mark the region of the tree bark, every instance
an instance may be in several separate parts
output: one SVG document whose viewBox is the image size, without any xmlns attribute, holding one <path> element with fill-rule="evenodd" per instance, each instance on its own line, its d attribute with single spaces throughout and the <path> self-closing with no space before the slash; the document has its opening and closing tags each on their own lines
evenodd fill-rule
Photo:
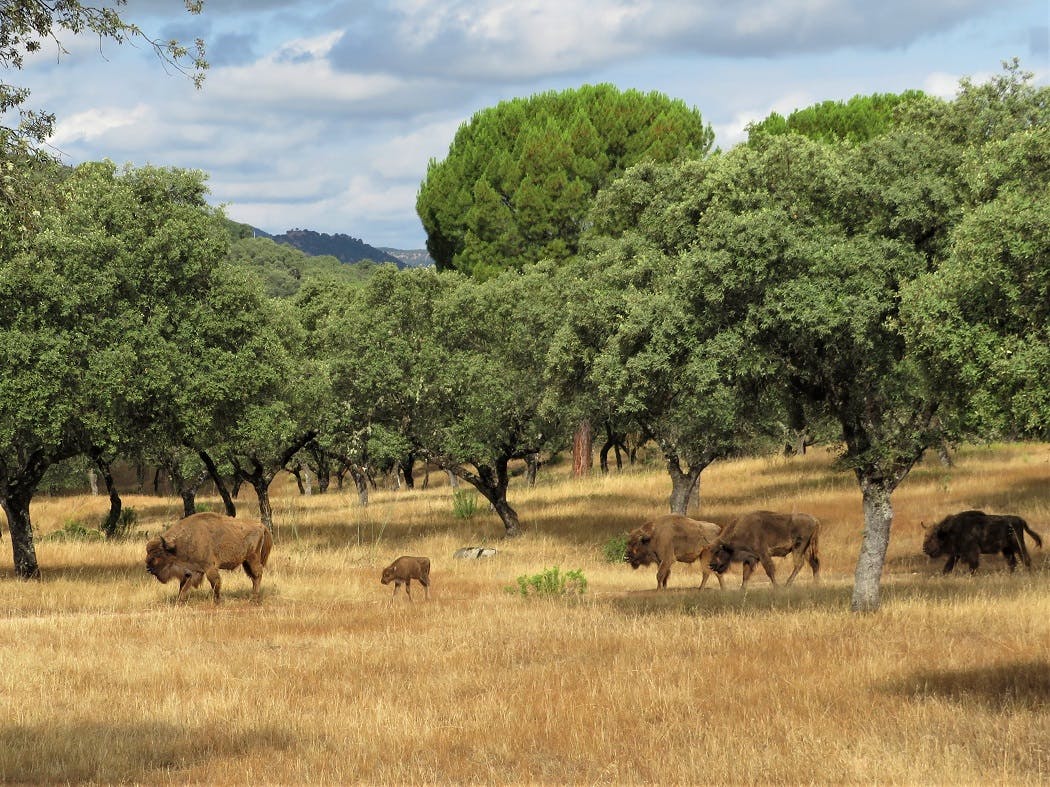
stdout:
<svg viewBox="0 0 1050 787">
<path fill-rule="evenodd" d="M 359 500 L 359 504 L 363 507 L 367 507 L 369 503 L 368 483 L 366 473 L 355 465 L 350 465 L 348 469 L 355 483 L 357 489 Z"/>
<path fill-rule="evenodd" d="M 43 475 L 42 469 L 35 480 L 23 477 L 7 483 L 0 498 L 0 505 L 6 514 L 12 546 L 15 573 L 18 578 L 29 580 L 39 580 L 41 576 L 35 550 L 30 514 L 30 502 L 36 487 Z"/>
<path fill-rule="evenodd" d="M 521 534 L 518 514 L 509 503 L 506 495 L 509 482 L 509 475 L 508 471 L 509 457 L 501 456 L 496 459 L 494 468 L 484 464 L 472 463 L 477 470 L 476 474 L 469 471 L 460 464 L 449 465 L 445 468 L 472 485 L 480 492 L 500 518 L 505 528 L 505 537 L 515 537 Z"/>
<path fill-rule="evenodd" d="M 215 463 L 206 451 L 202 450 L 197 452 L 203 462 L 208 473 L 212 479 L 220 496 L 223 501 L 226 515 L 232 517 L 236 517 L 236 507 L 225 483 L 221 476 Z"/>
<path fill-rule="evenodd" d="M 888 547 L 893 516 L 892 497 L 893 485 L 882 480 L 861 477 L 860 482 L 863 500 L 864 528 L 861 549 L 855 572 L 855 581 L 851 607 L 854 612 L 866 612 L 878 610 L 880 603 L 880 583 Z"/>
<path fill-rule="evenodd" d="M 99 455 L 95 455 L 93 458 L 99 471 L 102 475 L 108 494 L 110 502 L 110 511 L 101 528 L 107 538 L 111 538 L 117 535 L 122 507 L 122 501 L 115 486 L 110 464 Z"/>
<path fill-rule="evenodd" d="M 540 464 L 539 452 L 531 452 L 526 459 L 526 478 L 528 487 L 533 489 L 536 485 L 537 475 Z"/>
<path fill-rule="evenodd" d="M 585 419 L 578 425 L 573 437 L 573 477 L 582 477 L 589 474 L 592 464 L 593 440 L 590 421 Z"/>
<path fill-rule="evenodd" d="M 698 489 L 700 476 L 707 463 L 689 466 L 687 470 L 683 470 L 677 456 L 667 456 L 668 471 L 672 482 L 672 488 L 669 500 L 671 513 L 687 515 L 689 503 L 695 489 Z M 699 498 L 697 498 L 697 507 L 699 510 Z"/>
</svg>

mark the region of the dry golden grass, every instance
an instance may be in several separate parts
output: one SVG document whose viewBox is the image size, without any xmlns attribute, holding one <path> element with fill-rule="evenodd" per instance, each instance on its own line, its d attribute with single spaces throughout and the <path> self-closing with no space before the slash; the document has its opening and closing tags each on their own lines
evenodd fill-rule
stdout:
<svg viewBox="0 0 1050 787">
<path fill-rule="evenodd" d="M 249 604 L 250 581 L 242 574 L 224 573 L 224 606 L 214 609 L 206 585 L 181 609 L 172 605 L 176 591 L 145 574 L 143 536 L 117 543 L 38 542 L 43 582 L 15 581 L 5 538 L 0 581 L 0 781 L 115 783 L 826 783 L 1047 784 L 1050 773 L 1050 445 L 966 448 L 951 471 L 933 461 L 917 468 L 895 496 L 896 516 L 880 613 L 858 617 L 847 610 L 862 526 L 859 492 L 851 475 L 833 472 L 824 451 L 797 460 L 751 459 L 715 464 L 704 475 L 702 518 L 720 521 L 753 507 L 809 511 L 826 522 L 821 544 L 825 583 L 815 588 L 806 568 L 793 587 L 773 592 L 759 570 L 747 595 L 738 591 L 739 572 L 727 577 L 731 591 L 697 590 L 699 568 L 677 565 L 667 592 L 655 592 L 655 571 L 604 562 L 600 549 L 608 539 L 665 510 L 669 480 L 656 468 L 576 482 L 555 467 L 534 490 L 511 487 L 527 535 L 501 543 L 499 521 L 485 511 L 466 521 L 452 517 L 449 487 L 375 494 L 367 510 L 350 494 L 300 497 L 286 478 L 275 492 L 276 544 L 259 606 Z M 1021 514 L 1043 535 L 1049 549 L 1033 551 L 1036 571 L 1008 574 L 1001 556 L 985 556 L 978 576 L 939 577 L 939 567 L 920 554 L 921 523 L 970 506 Z M 503 591 L 515 578 L 554 566 L 583 569 L 590 586 L 580 601 L 524 599 Z M 428 555 L 433 563 L 431 601 L 410 603 L 378 582 L 382 567 L 399 554 Z M 31 512 L 40 536 L 72 519 L 94 523 L 105 513 L 104 497 L 40 499 Z M 143 529 L 155 533 L 178 516 L 176 500 L 128 496 Z M 500 554 L 484 561 L 453 561 L 456 547 L 494 545 Z"/>
</svg>

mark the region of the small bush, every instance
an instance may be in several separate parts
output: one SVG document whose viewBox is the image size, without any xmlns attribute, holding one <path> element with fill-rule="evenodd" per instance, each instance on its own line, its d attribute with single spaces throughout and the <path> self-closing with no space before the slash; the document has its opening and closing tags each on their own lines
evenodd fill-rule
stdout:
<svg viewBox="0 0 1050 787">
<path fill-rule="evenodd" d="M 517 578 L 517 587 L 507 587 L 508 592 L 517 593 L 524 597 L 534 596 L 553 597 L 558 597 L 567 595 L 580 596 L 586 591 L 587 581 L 583 574 L 581 569 L 562 573 L 559 567 L 555 566 L 534 575 L 522 575 Z"/>
<path fill-rule="evenodd" d="M 626 554 L 627 540 L 627 535 L 618 535 L 606 542 L 603 548 L 603 556 L 606 561 L 611 563 L 624 562 Z"/>
<path fill-rule="evenodd" d="M 456 518 L 467 519 L 471 518 L 477 511 L 478 505 L 477 495 L 474 492 L 467 490 L 458 490 L 453 493 L 452 503 L 453 507 L 453 514 Z"/>
<path fill-rule="evenodd" d="M 98 529 L 107 537 L 112 538 L 123 538 L 128 536 L 132 529 L 138 521 L 138 516 L 136 511 L 131 507 L 122 507 L 121 512 L 112 531 L 107 532 L 106 527 L 108 517 L 102 520 Z"/>
<path fill-rule="evenodd" d="M 90 528 L 78 521 L 70 519 L 65 521 L 62 529 L 53 532 L 43 537 L 41 540 L 50 541 L 88 541 L 101 540 L 105 538 L 104 534 L 98 529 Z"/>
</svg>

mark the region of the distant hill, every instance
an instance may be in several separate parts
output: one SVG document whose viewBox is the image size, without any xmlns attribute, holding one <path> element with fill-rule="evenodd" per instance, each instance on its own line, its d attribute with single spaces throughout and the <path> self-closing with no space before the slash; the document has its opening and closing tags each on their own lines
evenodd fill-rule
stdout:
<svg viewBox="0 0 1050 787">
<path fill-rule="evenodd" d="M 380 247 L 381 250 L 397 258 L 403 263 L 404 267 L 430 267 L 435 264 L 426 249 L 412 250 L 405 250 L 386 247 Z"/>
<path fill-rule="evenodd" d="M 354 263 L 366 260 L 371 260 L 378 263 L 392 263 L 401 268 L 405 267 L 405 263 L 397 257 L 351 236 L 343 234 L 330 235 L 309 230 L 293 229 L 282 234 L 270 236 L 275 242 L 289 245 L 299 249 L 309 255 L 316 256 L 330 255 L 345 263 Z"/>
</svg>

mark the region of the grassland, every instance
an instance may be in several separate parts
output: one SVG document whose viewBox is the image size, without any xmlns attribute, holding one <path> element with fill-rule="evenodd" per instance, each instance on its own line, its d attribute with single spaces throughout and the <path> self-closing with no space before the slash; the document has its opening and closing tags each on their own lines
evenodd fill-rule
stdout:
<svg viewBox="0 0 1050 787">
<path fill-rule="evenodd" d="M 379 491 L 363 509 L 350 491 L 302 497 L 286 478 L 275 489 L 276 542 L 259 606 L 248 603 L 250 583 L 243 574 L 224 573 L 225 604 L 215 609 L 205 586 L 176 609 L 174 585 L 162 586 L 144 572 L 144 534 L 165 528 L 180 512 L 177 499 L 125 496 L 139 516 L 138 535 L 121 542 L 71 542 L 45 538 L 73 521 L 97 523 L 108 504 L 104 497 L 45 498 L 32 508 L 43 582 L 15 581 L 6 538 L 0 567 L 0 780 L 8 782 L 291 784 L 295 783 L 1050 784 L 1050 445 L 963 448 L 951 470 L 933 460 L 917 467 L 895 496 L 896 514 L 879 613 L 859 616 L 847 611 L 862 527 L 860 497 L 853 476 L 832 470 L 830 454 L 819 450 L 802 459 L 746 459 L 712 465 L 704 474 L 701 517 L 718 521 L 757 507 L 812 512 L 826 523 L 821 543 L 824 583 L 814 587 L 807 568 L 793 587 L 773 592 L 759 570 L 745 596 L 734 571 L 727 591 L 697 589 L 699 568 L 677 565 L 666 592 L 655 591 L 655 570 L 608 563 L 601 554 L 605 542 L 664 510 L 670 481 L 657 467 L 575 481 L 553 467 L 532 490 L 511 486 L 527 534 L 501 542 L 498 519 L 484 510 L 468 520 L 452 516 L 451 490 L 433 475 L 428 490 Z M 1043 537 L 1048 549 L 1033 551 L 1035 571 L 1009 574 L 1001 557 L 986 556 L 978 576 L 945 576 L 920 553 L 923 523 L 968 507 L 1022 514 Z M 590 584 L 582 600 L 525 599 L 505 591 L 517 576 L 553 566 L 583 570 Z M 411 602 L 378 583 L 382 567 L 399 554 L 428 555 L 433 563 L 431 600 Z M 452 551 L 467 544 L 495 546 L 499 554 L 483 561 L 453 561 Z"/>
</svg>

